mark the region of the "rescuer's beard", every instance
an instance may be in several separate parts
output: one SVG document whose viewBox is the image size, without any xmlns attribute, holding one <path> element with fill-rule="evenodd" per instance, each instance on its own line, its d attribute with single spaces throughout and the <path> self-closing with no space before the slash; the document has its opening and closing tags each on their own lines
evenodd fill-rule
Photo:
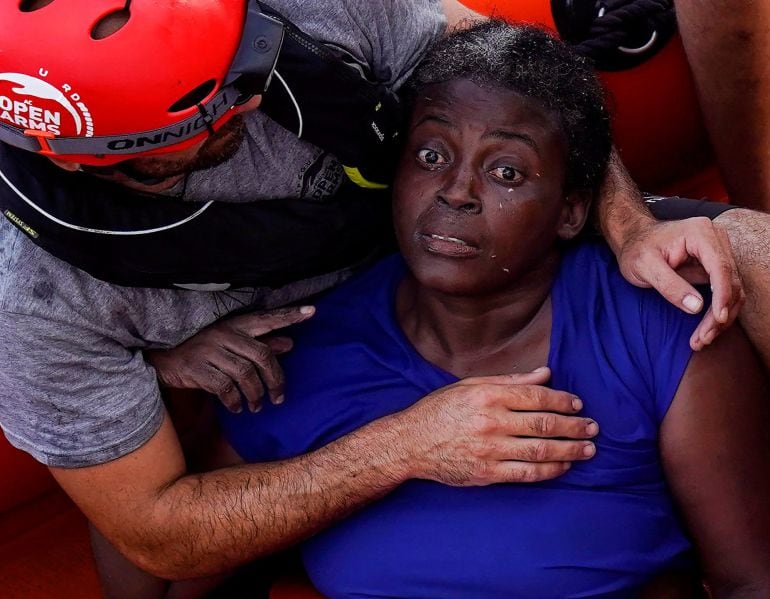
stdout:
<svg viewBox="0 0 770 599">
<path fill-rule="evenodd" d="M 212 136 L 207 139 L 194 154 L 188 154 L 184 152 L 137 158 L 125 161 L 126 170 L 148 179 L 162 180 L 188 173 L 192 171 L 208 169 L 223 163 L 235 154 L 243 141 L 245 134 L 245 123 L 242 115 L 235 115 Z"/>
</svg>

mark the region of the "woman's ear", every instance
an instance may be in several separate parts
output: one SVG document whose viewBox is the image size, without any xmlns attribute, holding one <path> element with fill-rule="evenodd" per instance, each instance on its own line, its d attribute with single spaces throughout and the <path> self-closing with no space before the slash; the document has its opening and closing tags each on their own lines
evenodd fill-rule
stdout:
<svg viewBox="0 0 770 599">
<path fill-rule="evenodd" d="M 576 237 L 582 230 L 588 218 L 593 197 L 593 194 L 587 190 L 578 190 L 572 192 L 565 197 L 564 205 L 562 210 L 561 221 L 557 234 L 560 239 L 567 241 Z"/>
</svg>

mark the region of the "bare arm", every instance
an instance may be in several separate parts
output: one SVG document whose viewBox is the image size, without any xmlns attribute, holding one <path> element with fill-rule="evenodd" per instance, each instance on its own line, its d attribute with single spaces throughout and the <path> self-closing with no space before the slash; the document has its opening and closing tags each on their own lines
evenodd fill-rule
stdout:
<svg viewBox="0 0 770 599">
<path fill-rule="evenodd" d="M 732 327 L 712 346 L 693 356 L 660 432 L 661 451 L 667 478 L 693 537 L 714 597 L 769 597 L 770 593 L 770 479 L 767 472 L 770 461 L 770 408 L 768 383 L 740 327 Z"/>
<path fill-rule="evenodd" d="M 762 357 L 765 368 L 770 372 L 770 214 L 741 209 L 733 209 L 722 214 L 715 220 L 715 224 L 726 232 L 730 240 L 746 293 L 746 303 L 740 314 L 740 321 L 754 346 Z"/>
<path fill-rule="evenodd" d="M 770 210 L 770 83 L 770 3 L 764 0 L 751 0 L 737 4 L 730 0 L 675 0 L 680 30 L 706 122 L 723 176 L 732 202 L 743 206 Z"/>
<path fill-rule="evenodd" d="M 373 430 L 347 437 L 344 441 L 308 456 L 288 462 L 234 467 L 200 475 L 185 475 L 185 463 L 173 428 L 168 418 L 159 432 L 143 447 L 126 457 L 95 467 L 73 470 L 52 470 L 57 480 L 99 530 L 128 557 L 143 569 L 164 578 L 177 579 L 213 574 L 286 546 L 318 530 L 324 525 L 344 516 L 355 508 L 384 494 L 406 478 L 410 466 L 404 456 L 394 452 L 397 431 L 380 422 Z"/>
<path fill-rule="evenodd" d="M 699 313 L 704 305 L 702 296 L 677 270 L 695 261 L 700 264 L 713 290 L 711 309 L 706 311 L 691 340 L 692 349 L 700 350 L 731 324 L 737 317 L 744 300 L 742 284 L 727 236 L 706 217 L 662 222 L 656 220 L 644 205 L 639 191 L 617 155 L 614 151 L 601 189 L 596 210 L 601 230 L 617 258 L 624 277 L 631 283 L 640 287 L 653 287 L 670 302 L 686 312 L 693 314 Z"/>
<path fill-rule="evenodd" d="M 174 579 L 197 577 L 218 572 L 297 542 L 383 495 L 409 478 L 425 478 L 455 485 L 482 485 L 497 482 L 528 482 L 562 475 L 571 460 L 592 457 L 594 445 L 587 441 L 566 441 L 561 438 L 588 439 L 598 432 L 593 421 L 550 413 L 574 414 L 581 406 L 572 395 L 539 387 L 549 376 L 542 373 L 468 380 L 434 392 L 404 412 L 382 418 L 311 454 L 280 462 L 237 466 L 197 475 L 187 474 L 178 439 L 168 419 L 148 443 L 129 455 L 99 466 L 71 470 L 51 469 L 58 482 L 109 541 L 142 569 L 160 577 Z"/>
<path fill-rule="evenodd" d="M 447 18 L 447 32 L 466 27 L 472 22 L 480 20 L 484 20 L 488 18 L 472 10 L 463 4 L 458 0 L 442 0 L 442 4 L 444 12 Z"/>
</svg>

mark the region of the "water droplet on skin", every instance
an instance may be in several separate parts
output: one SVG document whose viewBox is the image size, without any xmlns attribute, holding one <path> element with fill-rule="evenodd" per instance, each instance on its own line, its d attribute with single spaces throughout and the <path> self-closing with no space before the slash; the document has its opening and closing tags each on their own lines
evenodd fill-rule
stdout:
<svg viewBox="0 0 770 599">
<path fill-rule="evenodd" d="M 538 172 L 535 174 L 537 178 L 540 178 L 542 176 L 541 173 Z"/>
<path fill-rule="evenodd" d="M 491 257 L 491 259 L 496 259 L 497 255 L 496 257 L 496 254 L 492 254 Z"/>
<path fill-rule="evenodd" d="M 505 268 L 501 269 L 505 272 L 509 274 L 510 272 L 511 271 L 507 268 Z"/>
<path fill-rule="evenodd" d="M 509 188 L 508 191 L 508 193 L 512 193 L 514 190 L 513 188 Z"/>
<path fill-rule="evenodd" d="M 502 207 L 502 202 L 500 202 L 499 205 L 499 209 L 502 209 L 503 205 Z"/>
</svg>

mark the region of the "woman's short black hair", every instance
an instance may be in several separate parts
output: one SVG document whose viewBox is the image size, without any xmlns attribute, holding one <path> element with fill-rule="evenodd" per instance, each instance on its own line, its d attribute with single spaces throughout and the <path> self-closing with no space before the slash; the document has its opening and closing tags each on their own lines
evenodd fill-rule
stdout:
<svg viewBox="0 0 770 599">
<path fill-rule="evenodd" d="M 565 191 L 581 189 L 596 190 L 605 173 L 611 148 L 610 118 L 604 103 L 604 92 L 589 62 L 572 51 L 570 47 L 542 29 L 527 25 L 515 25 L 493 19 L 451 34 L 434 45 L 417 68 L 403 90 L 409 107 L 427 86 L 458 79 L 471 80 L 479 85 L 506 89 L 532 99 L 554 113 L 560 121 L 567 143 Z"/>
</svg>

